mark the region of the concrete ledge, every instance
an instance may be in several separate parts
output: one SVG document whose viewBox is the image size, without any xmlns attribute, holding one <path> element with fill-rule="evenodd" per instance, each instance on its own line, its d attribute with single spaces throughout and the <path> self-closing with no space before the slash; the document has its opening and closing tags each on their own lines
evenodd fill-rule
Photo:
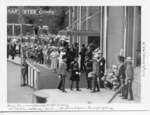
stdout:
<svg viewBox="0 0 150 115">
<path fill-rule="evenodd" d="M 21 62 L 19 63 L 9 59 L 7 59 L 7 61 L 17 65 L 21 66 Z"/>
<path fill-rule="evenodd" d="M 33 103 L 46 103 L 47 101 L 48 95 L 44 93 L 38 92 L 39 91 L 33 93 Z"/>
</svg>

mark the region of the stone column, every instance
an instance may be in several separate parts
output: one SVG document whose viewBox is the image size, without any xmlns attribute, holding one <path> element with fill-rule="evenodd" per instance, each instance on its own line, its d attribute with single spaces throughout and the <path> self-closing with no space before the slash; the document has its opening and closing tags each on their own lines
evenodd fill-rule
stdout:
<svg viewBox="0 0 150 115">
<path fill-rule="evenodd" d="M 103 51 L 105 59 L 107 58 L 107 54 L 106 56 L 107 52 L 107 6 L 104 6 L 104 24 L 103 37 Z"/>
</svg>

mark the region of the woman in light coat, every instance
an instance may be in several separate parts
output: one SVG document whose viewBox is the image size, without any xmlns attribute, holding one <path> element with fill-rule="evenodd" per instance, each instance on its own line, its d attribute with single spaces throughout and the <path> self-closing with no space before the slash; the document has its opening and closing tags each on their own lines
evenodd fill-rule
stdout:
<svg viewBox="0 0 150 115">
<path fill-rule="evenodd" d="M 50 55 L 51 59 L 51 70 L 54 72 L 56 72 L 56 70 L 58 66 L 58 60 L 59 54 L 56 48 L 54 48 L 54 49 Z"/>
</svg>

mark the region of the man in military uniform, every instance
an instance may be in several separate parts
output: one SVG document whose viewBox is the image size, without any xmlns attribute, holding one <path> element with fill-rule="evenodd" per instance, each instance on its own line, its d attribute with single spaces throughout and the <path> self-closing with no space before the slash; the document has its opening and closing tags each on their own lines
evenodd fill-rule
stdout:
<svg viewBox="0 0 150 115">
<path fill-rule="evenodd" d="M 23 82 L 21 85 L 22 86 L 28 85 L 26 83 L 28 71 L 28 65 L 26 61 L 26 58 L 23 58 L 22 69 L 21 70 L 22 76 L 23 80 L 22 78 Z"/>
<path fill-rule="evenodd" d="M 101 79 L 104 75 L 105 71 L 105 60 L 103 56 L 103 52 L 101 50 L 98 52 L 99 58 L 99 69 L 100 73 L 99 74 L 100 80 L 99 78 L 100 82 L 100 87 L 103 88 L 104 88 L 104 81 L 102 80 Z"/>
</svg>

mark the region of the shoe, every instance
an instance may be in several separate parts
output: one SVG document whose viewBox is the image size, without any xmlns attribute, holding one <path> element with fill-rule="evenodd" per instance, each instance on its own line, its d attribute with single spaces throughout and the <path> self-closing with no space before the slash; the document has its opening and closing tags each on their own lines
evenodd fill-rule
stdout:
<svg viewBox="0 0 150 115">
<path fill-rule="evenodd" d="M 100 90 L 97 90 L 97 92 L 100 92 Z"/>
<path fill-rule="evenodd" d="M 128 101 L 133 101 L 135 99 L 128 99 Z"/>
<path fill-rule="evenodd" d="M 127 97 L 122 97 L 122 99 L 127 99 Z"/>
<path fill-rule="evenodd" d="M 27 86 L 25 84 L 21 84 L 22 87 Z"/>
<path fill-rule="evenodd" d="M 77 89 L 77 91 L 82 91 L 79 89 Z"/>
<path fill-rule="evenodd" d="M 100 88 L 106 88 L 104 86 L 100 86 Z"/>
<path fill-rule="evenodd" d="M 91 93 L 96 93 L 96 91 L 92 91 Z"/>
<path fill-rule="evenodd" d="M 121 95 L 119 95 L 119 97 L 124 97 Z"/>
<path fill-rule="evenodd" d="M 65 91 L 61 91 L 65 93 L 68 91 L 64 90 Z"/>
<path fill-rule="evenodd" d="M 62 89 L 60 88 L 56 88 L 60 90 Z"/>
</svg>

